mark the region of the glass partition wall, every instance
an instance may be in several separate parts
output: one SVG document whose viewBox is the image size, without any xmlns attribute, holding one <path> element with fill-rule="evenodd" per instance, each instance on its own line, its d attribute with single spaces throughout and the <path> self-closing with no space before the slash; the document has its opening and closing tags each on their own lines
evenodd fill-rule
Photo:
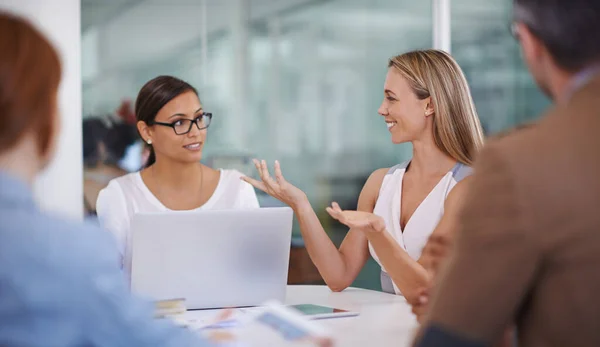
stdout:
<svg viewBox="0 0 600 347">
<path fill-rule="evenodd" d="M 481 119 L 489 134 L 531 119 L 548 103 L 536 90 L 522 63 L 518 47 L 508 32 L 510 3 L 498 0 L 413 1 L 405 0 L 124 0 L 105 2 L 82 0 L 83 111 L 85 120 L 108 118 L 118 122 L 131 116 L 131 106 L 141 86 L 155 76 L 169 74 L 186 80 L 198 89 L 204 108 L 214 114 L 202 161 L 213 167 L 237 169 L 247 174 L 255 174 L 250 159 L 255 157 L 280 161 L 287 178 L 307 193 L 325 228 L 337 245 L 348 231 L 328 217 L 323 209 L 333 200 L 348 208 L 355 208 L 359 191 L 370 173 L 378 168 L 391 166 L 410 157 L 411 145 L 392 145 L 383 119 L 376 113 L 383 96 L 383 85 L 389 58 L 409 50 L 431 48 L 434 44 L 434 18 L 441 18 L 435 8 L 444 2 L 451 29 L 448 45 L 467 75 Z M 290 268 L 290 283 L 318 283 L 322 281 L 304 250 L 299 231 L 295 225 Z M 127 149 L 117 163 L 127 171 L 138 170 L 142 163 L 143 147 L 139 142 L 127 142 Z M 371 260 L 353 285 L 367 288 L 379 288 L 379 267 Z M 280 206 L 279 202 L 259 193 L 260 206 Z"/>
</svg>

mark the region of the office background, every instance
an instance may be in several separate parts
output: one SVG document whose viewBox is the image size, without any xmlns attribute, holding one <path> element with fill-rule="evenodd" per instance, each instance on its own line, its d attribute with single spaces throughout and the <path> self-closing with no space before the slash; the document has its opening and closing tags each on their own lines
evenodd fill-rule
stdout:
<svg viewBox="0 0 600 347">
<path fill-rule="evenodd" d="M 255 157 L 281 161 L 286 177 L 306 192 L 332 239 L 339 244 L 347 231 L 327 217 L 323 207 L 337 200 L 343 207 L 354 208 L 361 186 L 374 169 L 391 166 L 410 157 L 411 145 L 392 145 L 383 119 L 376 113 L 382 98 L 387 62 L 390 57 L 413 49 L 440 48 L 450 49 L 467 76 L 480 118 L 488 135 L 530 120 L 550 104 L 538 91 L 522 63 L 518 46 L 509 31 L 512 0 L 199 0 L 81 0 L 81 24 L 82 106 L 84 118 L 114 113 L 123 99 L 133 100 L 145 81 L 161 74 L 170 74 L 188 81 L 198 89 L 204 109 L 215 114 L 205 149 L 205 162 L 215 167 L 232 168 L 253 175 L 249 159 Z M 296 251 L 292 255 L 298 282 L 312 283 L 320 280 L 303 252 L 299 230 L 294 229 Z M 379 288 L 379 268 L 371 260 L 353 285 L 368 288 Z M 130 168 L 138 166 L 140 145 L 131 149 Z M 262 194 L 258 196 L 263 206 L 276 206 L 277 202 Z"/>
</svg>

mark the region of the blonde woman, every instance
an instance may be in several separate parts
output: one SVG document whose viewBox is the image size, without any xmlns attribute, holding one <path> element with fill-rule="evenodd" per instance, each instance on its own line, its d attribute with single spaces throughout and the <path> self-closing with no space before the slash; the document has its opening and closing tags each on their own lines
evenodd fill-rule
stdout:
<svg viewBox="0 0 600 347">
<path fill-rule="evenodd" d="M 420 288 L 428 286 L 429 276 L 420 254 L 431 233 L 449 233 L 457 208 L 464 194 L 474 156 L 483 143 L 483 134 L 464 74 L 450 55 L 437 49 L 411 52 L 391 58 L 384 88 L 384 98 L 378 112 L 387 126 L 394 144 L 411 142 L 413 146 L 413 159 L 390 168 L 378 169 L 371 174 L 364 186 L 358 200 L 358 211 L 342 211 L 335 202 L 328 210 L 330 215 L 351 228 L 340 248 L 336 248 L 323 229 L 305 194 L 284 179 L 278 162 L 275 163 L 275 178 L 271 178 L 265 161 L 255 161 L 261 181 L 243 178 L 248 182 L 292 207 L 295 211 L 308 252 L 328 286 L 335 291 L 341 291 L 351 284 L 367 261 L 370 254 L 381 266 L 382 287 L 384 291 L 404 295 L 410 303 L 418 298 Z"/>
</svg>

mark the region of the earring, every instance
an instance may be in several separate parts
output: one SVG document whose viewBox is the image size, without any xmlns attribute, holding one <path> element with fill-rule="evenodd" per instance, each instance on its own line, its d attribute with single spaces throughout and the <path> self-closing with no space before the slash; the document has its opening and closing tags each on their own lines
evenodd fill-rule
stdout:
<svg viewBox="0 0 600 347">
<path fill-rule="evenodd" d="M 428 116 L 432 115 L 435 112 L 432 110 L 431 103 L 428 103 L 425 110 L 425 115 Z"/>
<path fill-rule="evenodd" d="M 148 139 L 147 142 L 148 145 L 151 145 L 152 144 L 152 140 L 150 139 Z"/>
</svg>

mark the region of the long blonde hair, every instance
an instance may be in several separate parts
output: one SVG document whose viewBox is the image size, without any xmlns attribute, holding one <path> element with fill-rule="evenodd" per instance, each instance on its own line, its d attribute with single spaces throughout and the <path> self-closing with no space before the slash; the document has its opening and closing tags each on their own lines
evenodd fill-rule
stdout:
<svg viewBox="0 0 600 347">
<path fill-rule="evenodd" d="M 446 52 L 438 50 L 419 50 L 396 56 L 390 59 L 388 67 L 396 69 L 408 82 L 417 97 L 421 100 L 431 97 L 435 113 L 434 118 L 433 134 L 435 143 L 439 149 L 459 162 L 468 165 L 472 165 L 475 155 L 483 145 L 483 131 L 470 92 L 467 81 L 461 69 L 454 59 Z"/>
</svg>

